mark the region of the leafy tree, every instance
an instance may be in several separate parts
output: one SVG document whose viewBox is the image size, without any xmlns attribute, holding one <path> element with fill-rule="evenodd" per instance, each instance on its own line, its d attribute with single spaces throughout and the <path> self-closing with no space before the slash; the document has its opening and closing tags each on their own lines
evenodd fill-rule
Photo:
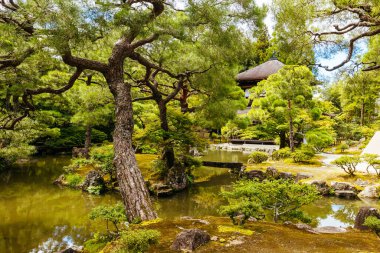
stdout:
<svg viewBox="0 0 380 253">
<path fill-rule="evenodd" d="M 380 157 L 378 155 L 374 154 L 364 154 L 362 157 L 364 161 L 368 163 L 366 170 L 368 174 L 369 172 L 369 168 L 372 167 L 375 171 L 378 176 L 380 176 Z"/>
<path fill-rule="evenodd" d="M 125 72 L 131 72 L 136 63 L 143 68 L 163 72 L 170 76 L 176 76 L 181 72 L 166 65 L 157 65 L 148 52 L 152 45 L 166 39 L 180 42 L 195 40 L 202 34 L 212 33 L 216 36 L 236 27 L 238 21 L 244 19 L 254 27 L 263 16 L 261 9 L 257 7 L 253 1 L 219 1 L 205 2 L 184 1 L 182 10 L 170 1 L 152 0 L 131 1 L 118 2 L 100 1 L 95 2 L 91 1 L 46 1 L 40 2 L 28 1 L 16 3 L 12 1 L 1 3 L 1 29 L 7 32 L 7 46 L 2 47 L 0 69 L 19 68 L 30 59 L 42 55 L 58 65 L 68 66 L 75 70 L 66 85 L 54 87 L 36 82 L 30 82 L 28 87 L 22 86 L 16 97 L 22 97 L 18 103 L 22 105 L 22 109 L 11 115 L 2 128 L 13 129 L 16 124 L 36 109 L 30 101 L 32 97 L 44 93 L 60 94 L 71 88 L 84 71 L 93 71 L 104 79 L 113 96 L 115 107 L 115 129 L 113 134 L 115 154 L 114 162 L 117 172 L 120 190 L 129 220 L 140 218 L 144 220 L 156 218 L 144 180 L 138 168 L 132 147 L 133 119 L 132 96 L 131 92 L 133 83 Z M 41 72 L 41 66 L 33 64 Z M 226 41 L 225 37 L 221 36 L 221 42 Z"/>
<path fill-rule="evenodd" d="M 240 181 L 234 184 L 232 191 L 223 191 L 222 195 L 229 200 L 229 205 L 220 207 L 221 213 L 229 215 L 232 219 L 239 214 L 243 214 L 247 220 L 250 216 L 260 217 L 258 216 L 263 215 L 265 210 L 269 211 L 275 222 L 288 219 L 297 219 L 306 220 L 305 217 L 300 209 L 303 206 L 311 203 L 319 198 L 317 189 L 313 185 L 295 183 L 290 180 L 264 180 L 263 182 L 253 181 Z"/>
<path fill-rule="evenodd" d="M 89 156 L 89 151 L 91 144 L 91 137 L 92 127 L 102 125 L 107 125 L 112 119 L 112 113 L 114 109 L 112 102 L 112 95 L 107 88 L 102 86 L 98 84 L 93 84 L 90 86 L 87 84 L 82 83 L 74 87 L 69 91 L 65 95 L 74 113 L 70 122 L 84 126 L 86 128 L 85 139 L 85 156 L 88 160 Z"/>
<path fill-rule="evenodd" d="M 316 129 L 317 130 L 313 130 L 306 133 L 306 138 L 307 142 L 315 148 L 317 152 L 323 152 L 323 150 L 334 143 L 334 139 L 332 135 L 328 132 L 329 131 Z"/>
<path fill-rule="evenodd" d="M 374 216 L 368 216 L 365 220 L 363 224 L 363 225 L 368 227 L 371 230 L 379 237 L 380 237 L 380 219 Z"/>
<path fill-rule="evenodd" d="M 285 115 L 289 131 L 289 145 L 292 152 L 293 152 L 295 147 L 294 136 L 294 121 L 297 115 L 299 115 L 300 109 L 306 105 L 308 100 L 311 100 L 312 96 L 312 89 L 311 84 L 315 81 L 312 72 L 307 67 L 301 66 L 285 66 L 277 73 L 272 75 L 266 80 L 260 82 L 257 87 L 253 87 L 253 99 L 257 101 L 261 108 L 265 108 L 264 106 L 272 101 L 271 107 L 274 108 L 274 112 L 275 114 L 279 113 Z M 262 98 L 261 94 L 265 91 L 266 98 Z M 268 115 L 267 118 L 272 117 L 275 115 Z M 253 111 L 257 111 L 254 107 Z M 266 121 L 262 118 L 262 122 Z M 277 125 L 277 129 L 281 126 Z"/>
<path fill-rule="evenodd" d="M 360 161 L 361 160 L 359 156 L 342 156 L 331 162 L 334 164 L 338 166 L 344 170 L 348 175 L 353 176 L 354 176 L 356 171 L 356 167 Z"/>
</svg>

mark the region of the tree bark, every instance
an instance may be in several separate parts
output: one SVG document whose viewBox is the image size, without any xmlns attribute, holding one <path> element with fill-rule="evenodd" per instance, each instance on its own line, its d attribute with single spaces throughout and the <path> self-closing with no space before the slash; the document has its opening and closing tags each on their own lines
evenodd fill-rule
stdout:
<svg viewBox="0 0 380 253">
<path fill-rule="evenodd" d="M 169 170 L 173 167 L 175 162 L 175 158 L 174 149 L 171 143 L 169 143 L 170 139 L 169 132 L 169 126 L 167 116 L 167 108 L 166 103 L 162 100 L 160 101 L 156 101 L 158 105 L 159 109 L 159 116 L 160 120 L 161 128 L 164 132 L 163 136 L 164 146 L 162 152 L 162 159 L 166 164 L 166 168 Z"/>
<path fill-rule="evenodd" d="M 286 135 L 286 131 L 282 131 L 279 133 L 280 139 L 280 148 L 285 148 L 287 145 Z"/>
<path fill-rule="evenodd" d="M 291 108 L 292 110 L 292 105 L 291 100 L 288 100 L 288 104 L 289 118 L 289 143 L 291 151 L 292 152 L 294 152 L 294 135 L 293 120 L 292 113 Z"/>
<path fill-rule="evenodd" d="M 91 143 L 91 132 L 92 128 L 91 125 L 88 125 L 86 128 L 85 138 L 84 153 L 86 159 L 89 159 L 90 155 L 89 157 L 89 154 Z"/>
<path fill-rule="evenodd" d="M 132 145 L 132 136 L 134 124 L 133 121 L 133 113 L 131 93 L 131 85 L 124 83 L 123 76 L 123 68 L 121 67 L 117 73 L 111 73 L 112 76 L 107 78 L 107 80 L 115 99 L 115 127 L 113 139 L 114 139 L 114 149 L 115 155 L 114 159 L 120 191 L 126 210 L 127 220 L 132 221 L 138 219 L 145 220 L 149 220 L 157 218 L 157 215 L 152 205 L 149 194 L 143 176 L 138 168 L 137 163 Z"/>
</svg>

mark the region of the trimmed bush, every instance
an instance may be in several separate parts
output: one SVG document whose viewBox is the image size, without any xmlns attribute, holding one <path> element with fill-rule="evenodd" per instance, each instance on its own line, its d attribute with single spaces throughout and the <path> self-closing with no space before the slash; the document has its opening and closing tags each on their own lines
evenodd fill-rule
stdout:
<svg viewBox="0 0 380 253">
<path fill-rule="evenodd" d="M 262 163 L 268 160 L 269 156 L 267 153 L 259 151 L 255 151 L 249 155 L 248 163 L 251 164 L 253 163 L 256 164 Z"/>
<path fill-rule="evenodd" d="M 272 159 L 275 160 L 282 160 L 288 158 L 290 158 L 292 153 L 289 147 L 285 147 L 287 148 L 284 148 L 277 150 L 272 153 Z"/>
<path fill-rule="evenodd" d="M 305 144 L 307 145 L 302 145 L 301 148 L 292 153 L 291 156 L 292 157 L 294 162 L 297 163 L 301 163 L 310 161 L 314 156 L 315 154 L 314 148 L 310 145 Z"/>
<path fill-rule="evenodd" d="M 345 142 L 340 143 L 337 147 L 337 149 L 341 150 L 340 151 L 340 152 L 344 152 L 345 150 L 349 149 L 349 145 Z"/>
<path fill-rule="evenodd" d="M 157 243 L 160 236 L 160 232 L 156 230 L 147 230 L 143 229 L 145 230 L 135 230 L 122 232 L 119 240 L 118 241 L 118 247 L 116 251 L 118 253 L 137 253 L 146 252 L 149 248 L 152 245 Z"/>
</svg>

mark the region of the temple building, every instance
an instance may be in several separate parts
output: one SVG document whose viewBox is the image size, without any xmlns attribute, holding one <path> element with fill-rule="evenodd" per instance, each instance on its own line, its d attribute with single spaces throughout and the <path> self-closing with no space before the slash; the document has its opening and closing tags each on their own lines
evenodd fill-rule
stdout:
<svg viewBox="0 0 380 253">
<path fill-rule="evenodd" d="M 237 75 L 236 79 L 238 83 L 239 86 L 243 89 L 245 93 L 245 97 L 248 98 L 250 94 L 249 90 L 253 87 L 257 85 L 260 81 L 267 79 L 271 74 L 274 74 L 278 72 L 284 65 L 283 63 L 278 60 L 275 56 L 274 56 L 267 61 L 251 69 L 245 71 Z"/>
</svg>

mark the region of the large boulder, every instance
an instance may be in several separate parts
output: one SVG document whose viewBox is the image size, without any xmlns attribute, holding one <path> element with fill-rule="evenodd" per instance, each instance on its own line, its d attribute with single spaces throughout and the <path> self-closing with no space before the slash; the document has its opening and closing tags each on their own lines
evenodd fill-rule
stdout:
<svg viewBox="0 0 380 253">
<path fill-rule="evenodd" d="M 57 253 L 79 253 L 83 252 L 83 246 L 76 246 L 74 245 L 66 249 L 56 252 Z"/>
<path fill-rule="evenodd" d="M 334 193 L 336 194 L 334 195 L 340 198 L 351 199 L 356 199 L 357 197 L 357 195 L 355 191 L 349 190 L 337 190 Z"/>
<path fill-rule="evenodd" d="M 253 170 L 246 172 L 246 174 L 245 175 L 247 179 L 258 179 L 259 181 L 263 181 L 266 177 L 264 172 L 259 170 Z"/>
<path fill-rule="evenodd" d="M 357 189 L 354 186 L 349 183 L 345 182 L 332 182 L 331 185 L 332 189 L 336 191 L 355 191 L 356 193 Z"/>
<path fill-rule="evenodd" d="M 378 199 L 380 196 L 377 190 L 377 187 L 378 189 L 379 185 L 369 185 L 371 186 L 366 186 L 358 195 L 359 198 L 367 198 Z"/>
<path fill-rule="evenodd" d="M 171 247 L 172 250 L 175 250 L 192 251 L 201 246 L 209 242 L 211 238 L 210 239 L 210 235 L 206 232 L 202 230 L 198 229 L 186 229 L 179 233 L 173 243 Z"/>
<path fill-rule="evenodd" d="M 265 173 L 267 178 L 271 178 L 276 179 L 279 177 L 279 173 L 277 169 L 273 167 L 269 167 L 267 168 Z"/>
<path fill-rule="evenodd" d="M 188 187 L 189 183 L 188 177 L 186 173 L 186 169 L 180 164 L 176 163 L 169 171 L 167 175 L 165 180 L 166 184 L 170 186 L 174 191 L 180 191 L 185 189 Z"/>
<path fill-rule="evenodd" d="M 355 219 L 355 221 L 354 228 L 362 230 L 366 230 L 370 229 L 368 227 L 363 225 L 365 221 L 365 219 L 369 216 L 374 216 L 380 219 L 380 215 L 377 209 L 372 207 L 361 207 Z"/>
<path fill-rule="evenodd" d="M 321 195 L 326 196 L 330 194 L 330 188 L 326 182 L 327 181 L 319 180 L 318 181 L 314 181 L 310 184 L 316 186 L 317 190 L 319 191 Z"/>
<path fill-rule="evenodd" d="M 81 186 L 82 190 L 87 191 L 89 187 L 94 187 L 99 188 L 99 193 L 104 193 L 104 192 L 106 189 L 105 182 L 102 176 L 99 172 L 95 170 L 91 170 L 86 176 L 86 177 L 82 185 Z"/>
<path fill-rule="evenodd" d="M 73 158 L 77 158 L 86 157 L 87 156 L 86 149 L 84 148 L 73 147 L 72 152 L 72 156 Z"/>
<path fill-rule="evenodd" d="M 284 222 L 284 225 L 300 230 L 310 233 L 317 234 L 313 228 L 309 225 L 302 223 L 293 223 L 289 221 L 285 221 L 287 222 Z"/>
<path fill-rule="evenodd" d="M 290 180 L 294 180 L 294 177 L 292 173 L 286 172 L 280 172 L 279 174 L 279 178 L 281 179 Z"/>
<path fill-rule="evenodd" d="M 298 182 L 301 180 L 306 179 L 313 177 L 313 176 L 312 174 L 304 173 L 297 173 L 296 176 L 295 181 Z"/>
</svg>

